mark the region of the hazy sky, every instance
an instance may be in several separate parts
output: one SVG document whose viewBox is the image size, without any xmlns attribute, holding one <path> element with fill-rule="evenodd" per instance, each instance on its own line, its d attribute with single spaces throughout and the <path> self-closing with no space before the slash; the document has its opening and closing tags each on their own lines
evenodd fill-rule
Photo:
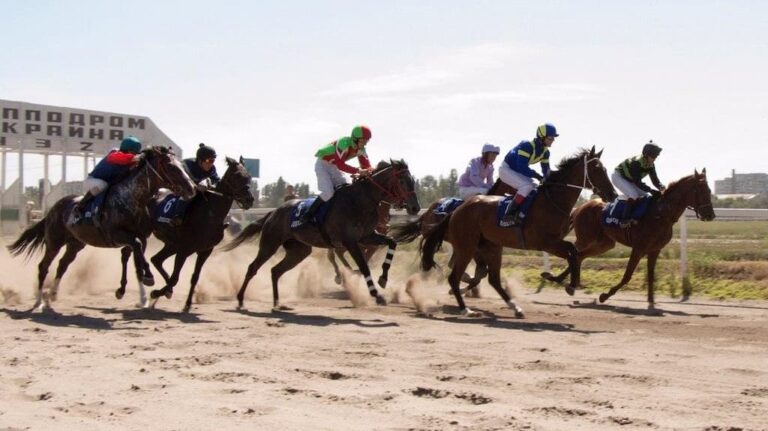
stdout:
<svg viewBox="0 0 768 431">
<path fill-rule="evenodd" d="M 522 139 L 531 139 L 538 123 L 553 122 L 561 134 L 551 149 L 553 163 L 587 145 L 606 149 L 603 158 L 611 168 L 626 157 L 637 154 L 649 138 L 665 148 L 656 165 L 662 181 L 668 182 L 706 166 L 711 182 L 729 175 L 732 168 L 743 173 L 768 171 L 764 134 L 768 131 L 768 1 L 302 1 L 0 1 L 3 15 L 0 37 L 4 59 L 0 68 L 0 98 L 5 99 L 148 116 L 190 156 L 199 142 L 209 143 L 222 155 L 261 158 L 261 185 L 283 176 L 288 182 L 308 182 L 316 189 L 313 153 L 321 146 L 348 133 L 357 122 L 369 125 L 374 133 L 368 148 L 372 159 L 405 158 L 415 176 L 447 174 L 451 168 L 462 170 L 486 141 L 501 146 L 503 154 Z M 42 170 L 34 165 L 26 175 L 40 177 Z"/>
</svg>

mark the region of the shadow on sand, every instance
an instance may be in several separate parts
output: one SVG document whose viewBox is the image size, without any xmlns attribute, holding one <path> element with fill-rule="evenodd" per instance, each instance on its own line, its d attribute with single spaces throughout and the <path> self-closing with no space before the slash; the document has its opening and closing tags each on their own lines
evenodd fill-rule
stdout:
<svg viewBox="0 0 768 431">
<path fill-rule="evenodd" d="M 55 311 L 51 310 L 42 313 L 25 310 L 14 310 L 0 307 L 0 311 L 6 313 L 11 319 L 18 320 L 26 320 L 45 325 L 57 327 L 75 327 L 85 329 L 105 330 L 126 329 L 128 328 L 114 328 L 113 325 L 114 320 L 110 320 L 98 317 L 94 317 L 77 314 L 72 315 L 66 314 L 61 314 Z"/>
<path fill-rule="evenodd" d="M 331 317 L 316 315 L 295 314 L 295 313 L 283 311 L 256 312 L 245 310 L 229 310 L 221 310 L 227 312 L 241 314 L 246 316 L 265 319 L 279 319 L 279 321 L 288 324 L 318 326 L 322 327 L 334 325 L 354 325 L 367 328 L 374 328 L 395 327 L 399 326 L 396 322 L 386 322 L 379 319 L 368 319 L 364 320 L 356 319 L 339 319 Z"/>
<path fill-rule="evenodd" d="M 481 312 L 483 316 L 475 318 L 460 316 L 458 306 L 443 305 L 442 313 L 451 314 L 451 316 L 436 319 L 444 322 L 467 324 L 478 324 L 493 328 L 525 331 L 530 332 L 568 332 L 584 334 L 611 333 L 611 331 L 584 330 L 575 328 L 573 324 L 561 323 L 537 322 L 524 319 L 518 319 L 513 317 L 499 316 L 490 311 L 475 307 L 471 308 L 475 311 Z"/>
<path fill-rule="evenodd" d="M 601 304 L 595 301 L 591 302 L 572 303 L 570 304 L 535 301 L 531 303 L 542 305 L 557 307 L 566 307 L 572 309 L 588 309 L 605 311 L 633 316 L 662 317 L 666 316 L 693 317 L 708 318 L 719 317 L 719 314 L 699 313 L 689 313 L 682 311 L 672 310 L 668 310 L 657 308 L 650 310 L 646 308 L 637 308 L 613 305 L 605 303 Z M 634 300 L 621 300 L 624 301 L 630 301 L 640 303 L 646 303 L 646 301 Z"/>
<path fill-rule="evenodd" d="M 185 313 L 170 311 L 159 309 L 143 309 L 139 308 L 131 309 L 120 309 L 113 307 L 103 307 L 79 306 L 78 308 L 100 312 L 107 315 L 120 315 L 122 321 L 162 321 L 175 320 L 184 323 L 218 323 L 218 321 L 202 319 L 198 313 Z"/>
</svg>

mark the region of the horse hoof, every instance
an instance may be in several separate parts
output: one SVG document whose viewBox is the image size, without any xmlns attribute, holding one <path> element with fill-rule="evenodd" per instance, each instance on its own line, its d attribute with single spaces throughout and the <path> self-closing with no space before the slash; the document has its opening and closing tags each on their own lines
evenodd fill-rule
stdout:
<svg viewBox="0 0 768 431">
<path fill-rule="evenodd" d="M 294 308 L 283 305 L 276 305 L 278 306 L 273 306 L 272 309 L 273 312 L 288 311 L 293 311 L 293 309 Z"/>
<path fill-rule="evenodd" d="M 142 279 L 142 284 L 149 287 L 154 286 L 155 282 L 154 277 L 152 276 L 144 276 Z"/>
<path fill-rule="evenodd" d="M 115 291 L 115 296 L 118 300 L 122 299 L 125 293 L 125 288 L 120 288 Z"/>
<path fill-rule="evenodd" d="M 573 296 L 575 293 L 575 288 L 572 286 L 566 286 L 565 289 L 566 293 L 571 296 Z"/>
<path fill-rule="evenodd" d="M 150 298 L 153 300 L 155 300 L 160 297 L 164 295 L 163 294 L 162 290 L 152 290 L 150 293 Z"/>
<path fill-rule="evenodd" d="M 182 309 L 181 313 L 184 314 L 188 314 L 190 311 L 191 306 L 190 308 L 190 306 L 186 306 Z"/>
<path fill-rule="evenodd" d="M 386 286 L 388 279 L 382 276 L 378 280 L 378 284 L 382 289 L 386 288 Z"/>
<path fill-rule="evenodd" d="M 599 301 L 600 303 L 604 303 L 609 297 L 609 295 L 605 293 L 601 293 L 599 297 Z"/>
<path fill-rule="evenodd" d="M 516 311 L 515 313 L 515 317 L 519 319 L 524 319 L 525 317 L 524 313 L 521 311 Z"/>
<path fill-rule="evenodd" d="M 338 276 L 335 276 L 334 280 L 337 285 L 341 285 L 342 284 L 342 280 L 341 276 L 337 275 Z"/>
<path fill-rule="evenodd" d="M 165 292 L 165 296 L 167 299 L 171 299 L 173 295 L 173 291 L 169 289 Z"/>
<path fill-rule="evenodd" d="M 377 295 L 376 298 L 376 304 L 382 306 L 388 305 L 386 300 L 383 296 L 379 295 Z"/>
<path fill-rule="evenodd" d="M 476 318 L 481 317 L 481 313 L 467 308 L 464 308 L 466 309 L 462 310 L 461 314 L 466 317 Z"/>
<path fill-rule="evenodd" d="M 541 274 L 540 272 L 540 277 L 546 280 L 550 281 L 554 281 L 554 275 L 549 272 L 542 272 Z"/>
</svg>

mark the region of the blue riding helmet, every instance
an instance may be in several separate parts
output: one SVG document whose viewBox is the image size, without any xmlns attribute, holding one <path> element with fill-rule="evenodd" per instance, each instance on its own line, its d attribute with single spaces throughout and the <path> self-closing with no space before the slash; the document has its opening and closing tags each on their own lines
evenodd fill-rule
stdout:
<svg viewBox="0 0 768 431">
<path fill-rule="evenodd" d="M 137 154 L 142 150 L 142 145 L 140 141 L 137 137 L 133 136 L 128 136 L 122 140 L 120 145 L 119 150 L 123 152 L 128 152 L 133 154 Z"/>
<path fill-rule="evenodd" d="M 559 136 L 555 127 L 555 126 L 549 123 L 545 123 L 537 128 L 537 133 L 536 131 L 537 138 L 551 137 L 555 137 Z"/>
</svg>

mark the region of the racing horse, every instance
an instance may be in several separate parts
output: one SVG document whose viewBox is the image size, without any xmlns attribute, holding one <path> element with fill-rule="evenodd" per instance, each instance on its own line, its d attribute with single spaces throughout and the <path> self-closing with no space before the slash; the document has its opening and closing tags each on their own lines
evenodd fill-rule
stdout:
<svg viewBox="0 0 768 431">
<path fill-rule="evenodd" d="M 453 245 L 454 264 L 448 280 L 462 314 L 475 317 L 480 315 L 467 307 L 458 289 L 461 277 L 472 258 L 479 254 L 488 268 L 490 284 L 519 318 L 524 317 L 522 309 L 513 302 L 501 284 L 500 272 L 503 247 L 544 251 L 567 260 L 571 270 L 571 283 L 566 289 L 570 295 L 579 283 L 580 272 L 574 245 L 563 239 L 568 231 L 569 215 L 583 189 L 590 189 L 606 200 L 613 200 L 617 196 L 600 159 L 602 152 L 596 153 L 593 146 L 561 161 L 557 167 L 539 187 L 523 225 L 519 227 L 499 227 L 498 222 L 499 205 L 504 197 L 480 195 L 473 197 L 459 207 L 426 235 L 421 247 L 422 258 L 421 263 L 422 270 L 427 271 L 436 266 L 434 256 L 444 239 Z"/>
<path fill-rule="evenodd" d="M 599 295 L 599 302 L 604 302 L 630 281 L 636 267 L 643 256 L 647 258 L 647 297 L 649 310 L 655 309 L 654 291 L 655 267 L 660 252 L 671 240 L 673 233 L 673 226 L 680 218 L 686 208 L 692 209 L 701 221 L 712 221 L 716 216 L 711 201 L 711 194 L 706 177 L 706 168 L 700 173 L 694 170 L 694 174 L 683 177 L 677 181 L 671 183 L 658 199 L 651 202 L 645 215 L 636 225 L 627 228 L 611 225 L 604 225 L 601 220 L 606 203 L 596 201 L 589 201 L 575 209 L 571 216 L 571 223 L 576 235 L 577 260 L 579 264 L 588 257 L 600 255 L 615 247 L 616 241 L 631 248 L 631 253 L 621 281 L 607 292 Z M 542 277 L 550 281 L 561 283 L 571 270 L 567 267 L 560 275 L 556 276 L 543 272 Z"/>
<path fill-rule="evenodd" d="M 417 214 L 420 208 L 414 189 L 415 184 L 406 162 L 401 161 L 380 162 L 370 177 L 358 179 L 350 185 L 337 190 L 332 200 L 324 221 L 320 226 L 310 223 L 297 228 L 291 228 L 291 212 L 302 202 L 297 200 L 289 201 L 247 227 L 224 249 L 232 250 L 250 238 L 261 234 L 258 254 L 249 266 L 241 287 L 237 295 L 238 309 L 243 309 L 244 296 L 249 282 L 265 262 L 282 246 L 287 254 L 271 270 L 273 301 L 273 311 L 291 309 L 279 304 L 278 281 L 281 276 L 309 256 L 313 247 L 328 248 L 344 248 L 349 252 L 365 279 L 370 295 L 376 298 L 377 305 L 386 305 L 386 300 L 376 289 L 360 245 L 388 245 L 393 251 L 396 245 L 393 240 L 376 232 L 375 228 L 378 222 L 377 209 L 381 200 L 387 201 L 397 207 L 404 207 L 411 216 Z M 384 263 L 384 272 L 388 269 L 391 259 Z"/>
<path fill-rule="evenodd" d="M 39 309 L 43 311 L 51 308 L 50 302 L 56 300 L 60 281 L 68 267 L 86 245 L 104 248 L 118 248 L 129 247 L 133 254 L 140 292 L 140 306 L 146 307 L 148 303 L 143 282 L 144 268 L 148 266 L 143 255 L 143 241 L 150 222 L 147 205 L 152 197 L 161 187 L 170 189 L 183 197 L 192 198 L 196 192 L 195 185 L 170 150 L 164 147 L 155 146 L 142 151 L 143 159 L 126 177 L 109 188 L 103 202 L 98 225 L 78 222 L 73 213 L 74 206 L 82 198 L 74 195 L 67 196 L 57 201 L 42 220 L 26 229 L 14 243 L 8 246 L 12 255 L 17 256 L 25 252 L 29 256 L 45 245 L 45 253 L 38 266 L 38 286 L 35 303 L 31 310 Z M 47 295 L 43 295 L 43 286 L 50 265 L 63 246 L 67 248 L 59 262 L 53 284 Z M 117 290 L 116 297 L 121 300 L 124 290 Z"/>
<path fill-rule="evenodd" d="M 249 209 L 255 201 L 250 189 L 251 176 L 240 161 L 227 157 L 226 161 L 228 168 L 214 189 L 201 192 L 189 203 L 182 223 L 176 226 L 158 221 L 156 217 L 152 217 L 152 233 L 165 244 L 150 260 L 166 282 L 164 287 L 150 292 L 150 306 L 154 307 L 158 299 L 163 296 L 170 299 L 173 294 L 173 288 L 178 282 L 181 269 L 190 255 L 197 254 L 195 265 L 186 302 L 182 312 L 187 313 L 190 309 L 196 286 L 203 266 L 215 247 L 222 240 L 225 227 L 224 220 L 231 209 L 235 200 L 242 209 Z M 167 194 L 161 194 L 153 199 L 149 205 L 150 214 L 155 214 L 166 200 Z M 175 255 L 174 265 L 171 275 L 161 266 L 165 260 Z M 127 265 L 128 256 L 123 252 L 123 268 Z"/>
</svg>

